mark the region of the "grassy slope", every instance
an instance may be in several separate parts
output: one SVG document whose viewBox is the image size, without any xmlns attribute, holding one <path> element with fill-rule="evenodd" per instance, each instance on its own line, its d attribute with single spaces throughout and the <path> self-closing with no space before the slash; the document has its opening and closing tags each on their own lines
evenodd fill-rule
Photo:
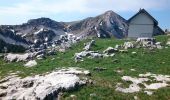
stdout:
<svg viewBox="0 0 170 100">
<path fill-rule="evenodd" d="M 24 77 L 25 76 L 37 74 L 42 73 L 53 70 L 59 67 L 79 67 L 90 70 L 92 74 L 91 79 L 95 80 L 95 84 L 91 85 L 85 86 L 77 90 L 68 92 L 69 93 L 64 93 L 64 97 L 62 98 L 69 99 L 69 94 L 74 94 L 77 96 L 78 100 L 85 100 L 89 99 L 94 100 L 126 100 L 133 99 L 134 96 L 138 96 L 141 100 L 166 100 L 170 99 L 170 87 L 164 88 L 157 91 L 151 96 L 147 96 L 147 95 L 141 92 L 139 93 L 128 94 L 120 93 L 115 91 L 115 87 L 116 83 L 121 82 L 121 77 L 125 75 L 136 76 L 139 74 L 143 73 L 150 72 L 157 74 L 165 74 L 170 75 L 170 48 L 165 49 L 161 50 L 156 50 L 152 51 L 141 49 L 132 49 L 127 53 L 120 53 L 113 57 L 97 59 L 84 59 L 84 61 L 83 62 L 75 63 L 73 58 L 74 54 L 74 53 L 82 51 L 83 45 L 83 43 L 88 41 L 90 40 L 85 40 L 80 43 L 75 45 L 69 50 L 65 53 L 60 53 L 55 56 L 48 57 L 47 59 L 38 61 L 38 63 L 37 67 L 31 68 L 24 68 L 22 62 L 18 63 L 6 63 L 1 60 L 0 61 L 0 76 L 5 76 L 10 72 L 22 71 L 19 75 Z M 108 46 L 113 46 L 113 47 L 117 44 L 122 44 L 126 40 L 106 39 L 95 39 L 96 41 L 96 46 L 93 47 L 92 50 L 97 50 L 101 51 L 105 50 Z M 160 37 L 156 37 L 158 41 L 162 41 L 160 42 L 166 43 L 168 37 L 164 36 L 158 36 Z M 106 70 L 101 72 L 97 72 L 92 69 L 95 67 L 103 67 L 108 69 Z M 125 71 L 121 74 L 116 73 L 114 70 L 118 69 L 116 68 L 121 68 Z M 138 55 L 132 55 L 131 52 L 136 50 L 137 54 Z M 98 96 L 90 97 L 90 96 L 91 93 L 94 93 Z M 134 72 L 130 71 L 131 67 L 137 70 Z M 113 62 L 114 59 L 118 59 L 118 62 Z M 55 61 L 50 59 L 55 58 Z"/>
</svg>

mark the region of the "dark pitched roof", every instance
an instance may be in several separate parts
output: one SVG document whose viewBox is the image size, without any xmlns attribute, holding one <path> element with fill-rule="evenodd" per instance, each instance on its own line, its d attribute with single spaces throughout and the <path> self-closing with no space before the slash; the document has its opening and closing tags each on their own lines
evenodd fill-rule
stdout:
<svg viewBox="0 0 170 100">
<path fill-rule="evenodd" d="M 158 31 L 159 29 L 160 35 L 164 35 L 165 33 L 159 26 L 155 26 L 155 29 L 156 27 Z"/>
<path fill-rule="evenodd" d="M 140 9 L 138 13 L 137 13 L 128 20 L 129 23 L 134 17 L 135 17 L 141 13 L 145 13 L 147 15 L 153 20 L 155 25 L 158 25 L 158 21 L 152 16 L 144 9 Z"/>
</svg>

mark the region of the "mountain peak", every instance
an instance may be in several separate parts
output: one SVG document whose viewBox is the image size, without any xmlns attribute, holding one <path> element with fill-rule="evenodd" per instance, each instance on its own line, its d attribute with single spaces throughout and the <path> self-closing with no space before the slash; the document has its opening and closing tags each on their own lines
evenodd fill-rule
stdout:
<svg viewBox="0 0 170 100">
<path fill-rule="evenodd" d="M 115 12 L 111 10 L 109 10 L 104 13 L 105 14 L 114 14 Z"/>
<path fill-rule="evenodd" d="M 28 20 L 27 24 L 28 23 L 31 23 L 29 24 L 34 23 L 45 23 L 55 21 L 49 18 L 42 17 L 40 18 Z"/>
</svg>

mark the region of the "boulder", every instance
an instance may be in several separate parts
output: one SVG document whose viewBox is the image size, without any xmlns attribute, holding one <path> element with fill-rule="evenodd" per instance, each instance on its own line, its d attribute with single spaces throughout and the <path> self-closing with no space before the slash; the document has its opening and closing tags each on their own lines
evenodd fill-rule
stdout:
<svg viewBox="0 0 170 100">
<path fill-rule="evenodd" d="M 43 54 L 39 54 L 41 55 L 37 55 L 36 58 L 40 60 L 40 59 L 44 59 L 45 57 L 45 55 Z"/>
<path fill-rule="evenodd" d="M 131 42 L 126 42 L 123 44 L 123 48 L 127 50 L 127 49 L 132 48 L 134 48 L 135 47 L 133 43 Z"/>
<path fill-rule="evenodd" d="M 30 77 L 21 78 L 16 76 L 12 77 L 6 81 L 4 81 L 0 83 L 0 86 L 7 86 L 6 88 L 0 89 L 0 99 L 5 100 L 27 100 L 48 100 L 46 99 L 54 100 L 58 98 L 60 92 L 61 93 L 63 91 L 71 90 L 78 87 L 86 84 L 86 80 L 84 80 L 80 79 L 77 75 L 77 73 L 84 75 L 84 70 L 76 69 L 73 70 L 73 68 L 69 68 L 67 69 L 63 69 L 51 72 L 51 73 L 44 75 L 28 76 Z"/>
<path fill-rule="evenodd" d="M 170 46 L 170 40 L 169 38 L 166 44 L 166 45 Z"/>
<path fill-rule="evenodd" d="M 37 62 L 34 60 L 32 60 L 28 62 L 23 66 L 28 67 L 33 67 L 37 65 Z"/>
<path fill-rule="evenodd" d="M 13 62 L 16 61 L 16 62 L 23 61 L 27 61 L 35 57 L 35 53 L 31 53 L 19 54 L 14 54 L 11 53 L 7 54 L 4 58 L 5 61 Z"/>
<path fill-rule="evenodd" d="M 117 50 L 119 49 L 116 49 L 112 47 L 108 47 L 107 49 L 102 52 L 108 54 L 114 53 L 119 51 Z"/>
<path fill-rule="evenodd" d="M 83 59 L 84 57 L 97 58 L 103 57 L 103 54 L 101 54 L 95 51 L 83 51 L 79 53 L 75 53 L 74 58 L 75 56 L 75 62 L 82 61 L 83 61 Z"/>
<path fill-rule="evenodd" d="M 91 41 L 85 44 L 84 50 L 86 51 L 90 50 L 91 46 L 95 44 L 95 40 L 91 40 Z"/>
<path fill-rule="evenodd" d="M 139 46 L 144 47 L 148 47 L 146 48 L 151 47 L 155 47 L 156 40 L 153 38 L 138 38 L 136 42 Z"/>
<path fill-rule="evenodd" d="M 0 58 L 4 58 L 4 54 L 0 54 Z"/>
<path fill-rule="evenodd" d="M 92 70 L 99 71 L 103 71 L 108 69 L 106 68 L 96 67 Z"/>
</svg>

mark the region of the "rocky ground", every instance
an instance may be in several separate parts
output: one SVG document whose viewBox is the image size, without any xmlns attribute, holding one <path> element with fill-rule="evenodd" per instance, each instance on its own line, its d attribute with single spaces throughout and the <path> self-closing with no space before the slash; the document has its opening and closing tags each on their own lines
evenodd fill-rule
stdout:
<svg viewBox="0 0 170 100">
<path fill-rule="evenodd" d="M 30 56 L 26 53 L 27 54 L 6 54 L 4 60 L 2 55 L 1 57 L 0 64 L 0 75 L 1 79 L 0 84 L 0 90 L 1 88 L 0 96 L 2 99 L 17 98 L 27 98 L 36 99 L 53 98 L 53 97 L 61 99 L 76 99 L 74 100 L 84 99 L 101 100 L 105 99 L 107 100 L 114 99 L 125 100 L 123 99 L 157 100 L 161 99 L 165 100 L 169 100 L 170 90 L 169 86 L 170 84 L 170 66 L 169 56 L 170 48 L 169 42 L 170 36 L 159 36 L 155 39 L 141 38 L 136 41 L 129 40 L 108 39 L 100 39 L 96 38 L 84 40 L 77 43 L 68 48 L 63 52 L 58 52 L 54 55 L 44 56 L 46 57 L 38 60 L 37 55 L 42 55 L 39 53 L 34 57 L 35 53 Z M 46 91 L 37 91 L 41 89 Z M 23 95 L 19 95 L 22 91 Z"/>
</svg>

